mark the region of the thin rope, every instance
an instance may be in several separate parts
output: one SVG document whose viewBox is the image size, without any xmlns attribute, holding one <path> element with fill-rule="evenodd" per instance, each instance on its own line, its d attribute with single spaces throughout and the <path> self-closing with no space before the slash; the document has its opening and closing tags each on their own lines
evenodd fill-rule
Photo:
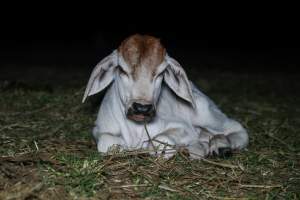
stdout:
<svg viewBox="0 0 300 200">
<path fill-rule="evenodd" d="M 146 121 L 144 123 L 144 127 L 146 131 L 146 133 L 151 144 L 155 152 L 155 155 L 157 155 L 157 151 L 152 140 L 148 131 Z"/>
</svg>

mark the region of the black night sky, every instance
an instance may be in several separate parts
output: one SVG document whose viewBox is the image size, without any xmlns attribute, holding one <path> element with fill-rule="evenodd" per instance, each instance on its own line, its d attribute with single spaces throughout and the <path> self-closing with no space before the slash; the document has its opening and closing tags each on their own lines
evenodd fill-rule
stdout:
<svg viewBox="0 0 300 200">
<path fill-rule="evenodd" d="M 299 40 L 295 17 L 276 12 L 263 16 L 256 13 L 241 15 L 242 11 L 236 14 L 221 13 L 217 15 L 202 13 L 192 12 L 191 16 L 172 15 L 166 14 L 162 16 L 158 14 L 154 17 L 142 12 L 136 15 L 116 14 L 109 16 L 108 12 L 100 14 L 96 12 L 74 12 L 65 14 L 61 11 L 51 10 L 43 14 L 43 10 L 24 11 L 16 15 L 6 15 L 2 19 L 0 45 L 1 68 L 16 65 L 22 68 L 32 65 L 43 67 L 68 67 L 93 68 L 98 61 L 118 46 L 122 40 L 134 33 L 149 34 L 161 38 L 162 43 L 166 46 L 169 53 L 175 57 L 184 65 L 201 65 L 201 69 L 210 68 L 216 68 L 221 70 L 248 71 L 266 71 L 295 72 L 299 66 Z M 0 76 L 5 79 L 5 73 Z"/>
</svg>

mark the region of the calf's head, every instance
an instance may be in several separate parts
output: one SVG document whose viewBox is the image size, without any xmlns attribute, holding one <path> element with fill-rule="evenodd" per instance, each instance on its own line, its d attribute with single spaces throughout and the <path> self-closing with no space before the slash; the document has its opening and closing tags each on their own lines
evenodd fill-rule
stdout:
<svg viewBox="0 0 300 200">
<path fill-rule="evenodd" d="M 124 111 L 128 119 L 138 122 L 150 121 L 155 116 L 156 106 L 159 99 L 161 88 L 163 82 L 171 88 L 175 94 L 194 106 L 194 102 L 189 81 L 183 69 L 177 61 L 168 56 L 165 49 L 157 38 L 151 36 L 133 35 L 123 41 L 117 50 L 113 51 L 110 55 L 103 59 L 94 69 L 91 75 L 83 98 L 83 103 L 88 96 L 98 93 L 114 81 L 116 85 L 118 94 L 124 107 Z"/>
</svg>

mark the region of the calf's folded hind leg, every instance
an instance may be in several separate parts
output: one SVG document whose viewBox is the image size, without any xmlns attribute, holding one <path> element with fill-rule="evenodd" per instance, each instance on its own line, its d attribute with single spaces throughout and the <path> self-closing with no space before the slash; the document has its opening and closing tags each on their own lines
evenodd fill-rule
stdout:
<svg viewBox="0 0 300 200">
<path fill-rule="evenodd" d="M 230 142 L 228 138 L 224 135 L 220 134 L 212 137 L 209 142 L 209 149 L 210 155 L 214 156 L 218 156 L 224 158 L 229 157 L 232 155 L 232 151 Z"/>
</svg>

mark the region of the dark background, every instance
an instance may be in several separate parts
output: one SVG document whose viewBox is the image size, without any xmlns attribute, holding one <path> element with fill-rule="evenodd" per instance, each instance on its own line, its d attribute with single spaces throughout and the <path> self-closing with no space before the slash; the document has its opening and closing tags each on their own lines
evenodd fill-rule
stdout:
<svg viewBox="0 0 300 200">
<path fill-rule="evenodd" d="M 265 10 L 261 12 L 250 8 L 250 12 L 245 12 L 245 6 L 236 13 L 221 8 L 222 12 L 215 11 L 205 12 L 205 7 L 199 10 L 189 10 L 164 13 L 164 9 L 160 10 L 145 11 L 119 13 L 111 8 L 102 6 L 100 10 L 77 10 L 68 12 L 73 9 L 37 9 L 27 10 L 20 7 L 4 13 L 1 19 L 0 50 L 1 80 L 10 79 L 17 79 L 26 69 L 39 68 L 38 73 L 43 74 L 43 70 L 56 69 L 83 69 L 88 72 L 105 56 L 118 46 L 123 39 L 134 33 L 148 34 L 159 37 L 171 56 L 175 57 L 185 68 L 196 67 L 199 72 L 214 69 L 221 71 L 225 71 L 253 73 L 270 73 L 274 72 L 285 73 L 298 73 L 300 52 L 297 13 L 288 10 L 284 12 L 280 9 L 270 13 Z M 33 70 L 26 74 L 35 74 Z M 37 77 L 33 76 L 29 78 L 33 80 Z"/>
</svg>

